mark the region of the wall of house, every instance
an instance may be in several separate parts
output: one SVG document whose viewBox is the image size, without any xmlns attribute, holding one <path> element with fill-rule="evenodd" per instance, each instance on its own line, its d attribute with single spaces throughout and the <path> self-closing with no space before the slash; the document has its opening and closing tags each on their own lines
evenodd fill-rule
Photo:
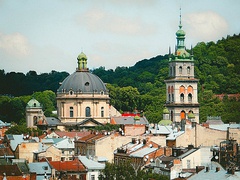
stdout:
<svg viewBox="0 0 240 180">
<path fill-rule="evenodd" d="M 207 128 L 197 124 L 196 127 L 197 128 L 186 127 L 185 132 L 185 133 L 178 137 L 177 136 L 176 143 L 176 147 L 177 147 L 181 146 L 186 147 L 191 144 L 195 146 L 195 147 L 204 146 L 208 146 L 219 145 L 221 141 L 223 141 L 226 139 L 227 135 L 227 131 L 214 130 L 214 129 Z M 237 137 L 238 141 L 240 141 L 239 136 L 240 138 L 240 130 L 230 130 L 236 139 Z"/>
<path fill-rule="evenodd" d="M 34 143 L 24 142 L 22 143 L 17 147 L 15 155 L 16 155 L 16 158 L 21 159 L 25 159 L 30 163 L 32 163 L 34 159 L 34 153 L 32 152 L 36 152 L 39 151 L 39 143 Z"/>
<path fill-rule="evenodd" d="M 237 143 L 240 144 L 240 129 L 234 128 L 236 129 L 230 128 L 229 131 L 229 139 L 232 139 L 237 140 Z"/>
<path fill-rule="evenodd" d="M 62 152 L 62 151 L 53 146 L 52 146 L 48 148 L 47 148 L 45 152 L 39 153 L 38 158 L 39 159 L 46 157 L 48 160 L 51 159 L 51 161 L 59 161 L 61 160 Z"/>
<path fill-rule="evenodd" d="M 184 169 L 194 169 L 197 167 L 195 166 L 200 166 L 201 164 L 201 150 L 199 149 L 194 152 L 190 154 L 186 157 L 181 159 L 182 167 Z"/>
<path fill-rule="evenodd" d="M 132 136 L 141 135 L 145 133 L 146 129 L 145 125 L 124 125 L 124 131 L 126 136 Z"/>
</svg>

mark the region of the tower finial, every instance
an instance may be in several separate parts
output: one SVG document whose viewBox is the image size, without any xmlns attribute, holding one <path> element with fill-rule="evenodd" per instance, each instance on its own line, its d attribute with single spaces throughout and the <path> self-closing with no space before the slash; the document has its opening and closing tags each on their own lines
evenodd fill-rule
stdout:
<svg viewBox="0 0 240 180">
<path fill-rule="evenodd" d="M 180 8 L 180 18 L 179 27 L 181 30 L 182 27 L 182 25 L 181 20 L 182 22 L 181 17 L 181 6 Z"/>
</svg>

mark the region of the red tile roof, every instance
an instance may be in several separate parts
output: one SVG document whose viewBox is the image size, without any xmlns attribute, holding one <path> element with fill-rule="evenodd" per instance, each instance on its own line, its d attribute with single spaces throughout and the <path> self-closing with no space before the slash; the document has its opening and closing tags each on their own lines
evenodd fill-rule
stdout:
<svg viewBox="0 0 240 180">
<path fill-rule="evenodd" d="M 69 132 L 59 131 L 55 131 L 56 134 L 60 137 L 64 137 L 65 136 L 71 138 L 77 137 L 76 136 L 80 138 L 90 134 L 91 132 L 90 131 L 78 132 Z"/>
<path fill-rule="evenodd" d="M 72 161 L 49 161 L 50 165 L 55 169 L 58 171 L 70 171 L 74 172 L 75 170 L 75 172 L 82 171 L 86 171 L 86 167 L 82 164 L 83 163 L 79 161 L 78 158 L 76 158 Z"/>
</svg>

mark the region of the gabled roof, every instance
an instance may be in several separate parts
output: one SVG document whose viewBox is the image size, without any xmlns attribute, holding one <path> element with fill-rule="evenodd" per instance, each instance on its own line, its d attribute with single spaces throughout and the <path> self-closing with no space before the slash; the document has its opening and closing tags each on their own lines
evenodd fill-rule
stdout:
<svg viewBox="0 0 240 180">
<path fill-rule="evenodd" d="M 76 158 L 72 161 L 49 161 L 49 163 L 52 167 L 58 171 L 69 171 L 76 172 L 81 171 L 83 171 L 81 172 L 86 171 L 86 167 L 83 165 L 84 164 L 77 159 L 79 158 Z"/>
<path fill-rule="evenodd" d="M 51 168 L 48 162 L 32 162 L 34 163 L 30 163 L 28 164 L 29 168 L 29 171 L 32 172 L 36 172 L 38 176 L 39 175 L 42 175 L 46 173 L 47 174 L 51 173 Z"/>
<path fill-rule="evenodd" d="M 46 124 L 49 126 L 55 126 L 61 124 L 62 124 L 60 120 L 54 117 L 46 117 L 45 121 L 46 119 Z"/>
<path fill-rule="evenodd" d="M 105 167 L 105 165 L 89 159 L 85 156 L 78 156 L 79 160 L 83 163 L 86 168 L 88 168 L 88 170 L 103 170 Z"/>
<path fill-rule="evenodd" d="M 90 134 L 79 139 L 79 141 L 86 142 L 90 142 L 88 143 L 94 142 L 99 139 L 105 136 L 106 135 L 99 133 L 101 134 L 97 134 L 94 133 Z"/>
<path fill-rule="evenodd" d="M 0 148 L 0 158 L 3 157 L 7 157 L 10 158 L 8 157 L 14 158 L 14 155 L 12 151 L 9 147 L 3 147 L 5 148 Z"/>
<path fill-rule="evenodd" d="M 76 124 L 79 126 L 103 126 L 103 124 L 97 121 L 92 118 L 88 118 Z"/>
<path fill-rule="evenodd" d="M 198 148 L 194 148 L 192 149 L 191 149 L 179 156 L 177 157 L 181 159 L 182 159 L 197 151 L 200 149 Z"/>
</svg>

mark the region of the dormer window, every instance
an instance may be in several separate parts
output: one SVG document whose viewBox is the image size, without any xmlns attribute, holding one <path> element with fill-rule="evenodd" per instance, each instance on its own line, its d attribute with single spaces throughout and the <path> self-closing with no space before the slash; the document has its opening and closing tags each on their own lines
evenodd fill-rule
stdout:
<svg viewBox="0 0 240 180">
<path fill-rule="evenodd" d="M 73 91 L 71 89 L 69 92 L 70 95 L 73 95 Z"/>
<path fill-rule="evenodd" d="M 85 86 L 89 86 L 89 82 L 87 82 L 86 81 Z"/>
</svg>

